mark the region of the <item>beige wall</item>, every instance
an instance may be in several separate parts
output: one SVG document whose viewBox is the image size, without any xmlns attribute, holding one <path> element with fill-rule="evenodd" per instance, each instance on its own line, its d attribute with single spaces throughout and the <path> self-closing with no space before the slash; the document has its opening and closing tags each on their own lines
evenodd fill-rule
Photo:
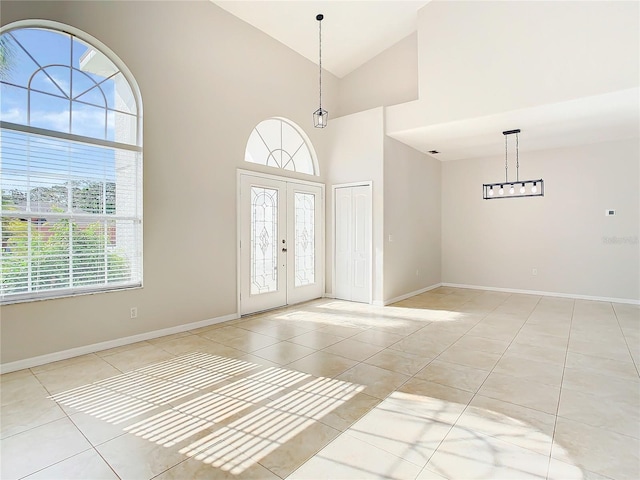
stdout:
<svg viewBox="0 0 640 480">
<path fill-rule="evenodd" d="M 256 123 L 271 116 L 285 116 L 304 128 L 316 148 L 326 192 L 326 291 L 332 293 L 333 184 L 373 180 L 374 208 L 374 301 L 380 303 L 441 281 L 486 286 L 639 300 L 638 257 L 638 144 L 631 141 L 528 153 L 523 158 L 523 174 L 545 177 L 548 194 L 543 198 L 497 201 L 482 201 L 480 184 L 500 177 L 502 159 L 490 158 L 440 163 L 384 136 L 384 108 L 365 109 L 414 99 L 420 82 L 420 116 L 438 122 L 636 86 L 639 61 L 624 61 L 619 44 L 638 46 L 638 2 L 431 2 L 419 13 L 417 38 L 411 35 L 340 81 L 328 73 L 323 78 L 323 103 L 331 114 L 328 129 L 311 129 L 311 114 L 317 107 L 317 66 L 208 1 L 148 2 L 15 2 L 2 0 L 2 25 L 27 17 L 54 20 L 79 28 L 105 43 L 125 62 L 139 84 L 144 104 L 144 289 L 3 306 L 1 310 L 1 363 L 6 363 L 236 313 L 236 168 L 247 168 L 243 161 L 246 140 Z M 617 208 L 617 217 L 604 217 L 607 208 Z M 138 306 L 138 319 L 130 320 L 129 309 Z"/>
<path fill-rule="evenodd" d="M 343 116 L 381 106 L 388 106 L 416 100 L 418 96 L 418 67 L 417 32 L 407 37 L 381 53 L 340 80 L 338 87 L 337 108 L 337 116 Z"/>
<path fill-rule="evenodd" d="M 321 172 L 325 171 L 323 143 L 326 132 L 312 128 L 312 113 L 317 107 L 317 66 L 208 1 L 192 2 L 12 2 L 2 0 L 2 25 L 21 19 L 38 18 L 61 22 L 85 31 L 110 47 L 131 70 L 142 92 L 144 108 L 144 289 L 2 306 L 1 362 L 5 363 L 236 313 L 236 168 L 248 166 L 243 163 L 245 144 L 254 125 L 270 116 L 284 116 L 304 127 L 319 155 Z M 323 84 L 327 110 L 335 109 L 336 78 L 327 73 Z M 138 307 L 138 318 L 131 321 L 129 313 L 132 306 Z"/>
<path fill-rule="evenodd" d="M 543 178 L 545 182 L 545 196 L 519 199 L 482 200 L 482 183 L 498 182 L 503 174 L 504 158 L 488 158 L 442 163 L 442 248 L 443 282 L 631 300 L 640 301 L 640 264 L 638 239 L 640 213 L 639 150 L 638 141 L 634 140 L 602 143 L 571 148 L 532 152 L 520 156 L 520 178 Z M 616 209 L 617 216 L 605 217 L 606 209 Z M 531 274 L 534 268 L 538 271 L 537 277 Z"/>
<path fill-rule="evenodd" d="M 432 1 L 418 12 L 418 31 L 420 114 L 428 124 L 481 116 L 637 87 L 640 61 L 639 2 L 592 1 Z"/>
<path fill-rule="evenodd" d="M 372 181 L 372 210 L 373 222 L 372 226 L 373 260 L 372 270 L 373 282 L 372 300 L 382 304 L 383 293 L 384 244 L 383 240 L 384 216 L 383 158 L 384 154 L 383 107 L 378 108 L 332 120 L 327 128 L 329 135 L 329 149 L 326 156 L 328 173 L 327 180 L 327 193 L 326 212 L 327 224 L 326 233 L 327 245 L 326 268 L 326 292 L 333 294 L 333 251 L 334 217 L 332 191 L 332 185 L 368 181 Z"/>
<path fill-rule="evenodd" d="M 430 156 L 421 153 L 387 136 L 384 143 L 384 295 L 386 301 L 441 283 L 441 162 Z"/>
</svg>

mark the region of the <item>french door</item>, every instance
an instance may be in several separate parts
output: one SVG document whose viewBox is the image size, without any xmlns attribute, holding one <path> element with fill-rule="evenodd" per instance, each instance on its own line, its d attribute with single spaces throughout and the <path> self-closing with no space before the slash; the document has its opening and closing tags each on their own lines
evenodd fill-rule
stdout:
<svg viewBox="0 0 640 480">
<path fill-rule="evenodd" d="M 240 174 L 240 242 L 239 265 L 240 289 L 239 308 L 240 314 L 247 314 L 322 297 L 324 289 L 323 187 L 317 184 L 295 182 L 268 176 Z"/>
</svg>

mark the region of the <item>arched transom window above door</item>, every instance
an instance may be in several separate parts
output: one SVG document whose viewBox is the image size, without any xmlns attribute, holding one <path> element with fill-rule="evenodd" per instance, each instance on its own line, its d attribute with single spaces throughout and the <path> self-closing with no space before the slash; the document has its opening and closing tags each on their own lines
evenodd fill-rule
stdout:
<svg viewBox="0 0 640 480">
<path fill-rule="evenodd" d="M 317 160 L 312 146 L 307 136 L 295 123 L 283 118 L 274 117 L 260 122 L 253 130 L 248 140 L 245 155 L 245 161 L 270 167 L 312 175 L 318 175 Z"/>
</svg>

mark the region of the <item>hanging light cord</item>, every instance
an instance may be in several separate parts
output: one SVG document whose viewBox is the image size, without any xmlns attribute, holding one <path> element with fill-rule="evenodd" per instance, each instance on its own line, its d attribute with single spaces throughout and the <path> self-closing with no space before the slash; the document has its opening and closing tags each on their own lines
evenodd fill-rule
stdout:
<svg viewBox="0 0 640 480">
<path fill-rule="evenodd" d="M 318 15 L 317 18 L 319 22 L 319 106 L 322 110 L 322 33 L 321 28 L 322 15 Z"/>
<path fill-rule="evenodd" d="M 516 139 L 516 182 L 519 182 L 519 136 L 518 131 L 514 132 L 502 132 L 505 133 L 505 183 L 508 183 L 508 137 L 510 133 L 515 133 Z"/>
<path fill-rule="evenodd" d="M 508 182 L 508 135 L 505 135 L 505 183 Z"/>
<path fill-rule="evenodd" d="M 520 134 L 516 133 L 516 180 L 519 181 L 519 135 Z"/>
</svg>

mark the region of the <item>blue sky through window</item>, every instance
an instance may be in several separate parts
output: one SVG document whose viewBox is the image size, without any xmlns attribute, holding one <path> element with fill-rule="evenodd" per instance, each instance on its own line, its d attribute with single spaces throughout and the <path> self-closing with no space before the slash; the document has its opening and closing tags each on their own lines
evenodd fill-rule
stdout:
<svg viewBox="0 0 640 480">
<path fill-rule="evenodd" d="M 116 66 L 103 54 L 72 35 L 58 31 L 39 28 L 20 28 L 5 32 L 0 36 L 10 52 L 9 68 L 0 78 L 0 121 L 104 140 L 136 144 L 135 127 L 137 121 L 135 102 L 130 87 Z M 42 178 L 41 186 L 50 187 L 72 181 L 116 182 L 116 152 L 111 148 L 57 138 L 50 138 L 3 129 L 1 139 L 1 177 L 3 190 L 34 188 L 25 184 L 26 170 Z"/>
<path fill-rule="evenodd" d="M 142 225 L 142 150 L 138 138 L 139 121 L 136 96 L 129 82 L 108 55 L 117 60 L 105 46 L 104 53 L 65 31 L 73 27 L 55 27 L 7 28 L 0 36 L 3 56 L 9 60 L 0 66 L 0 188 L 2 196 L 2 233 L 0 303 L 18 301 L 140 285 L 142 273 L 141 243 Z"/>
<path fill-rule="evenodd" d="M 135 138 L 117 128 L 118 122 L 135 122 L 136 107 L 131 92 L 126 81 L 115 65 L 102 54 L 82 41 L 66 33 L 36 28 L 24 28 L 6 32 L 2 36 L 10 51 L 9 68 L 2 78 L 2 89 L 0 101 L 0 114 L 3 121 L 28 125 L 40 128 L 105 140 L 136 144 Z"/>
</svg>

